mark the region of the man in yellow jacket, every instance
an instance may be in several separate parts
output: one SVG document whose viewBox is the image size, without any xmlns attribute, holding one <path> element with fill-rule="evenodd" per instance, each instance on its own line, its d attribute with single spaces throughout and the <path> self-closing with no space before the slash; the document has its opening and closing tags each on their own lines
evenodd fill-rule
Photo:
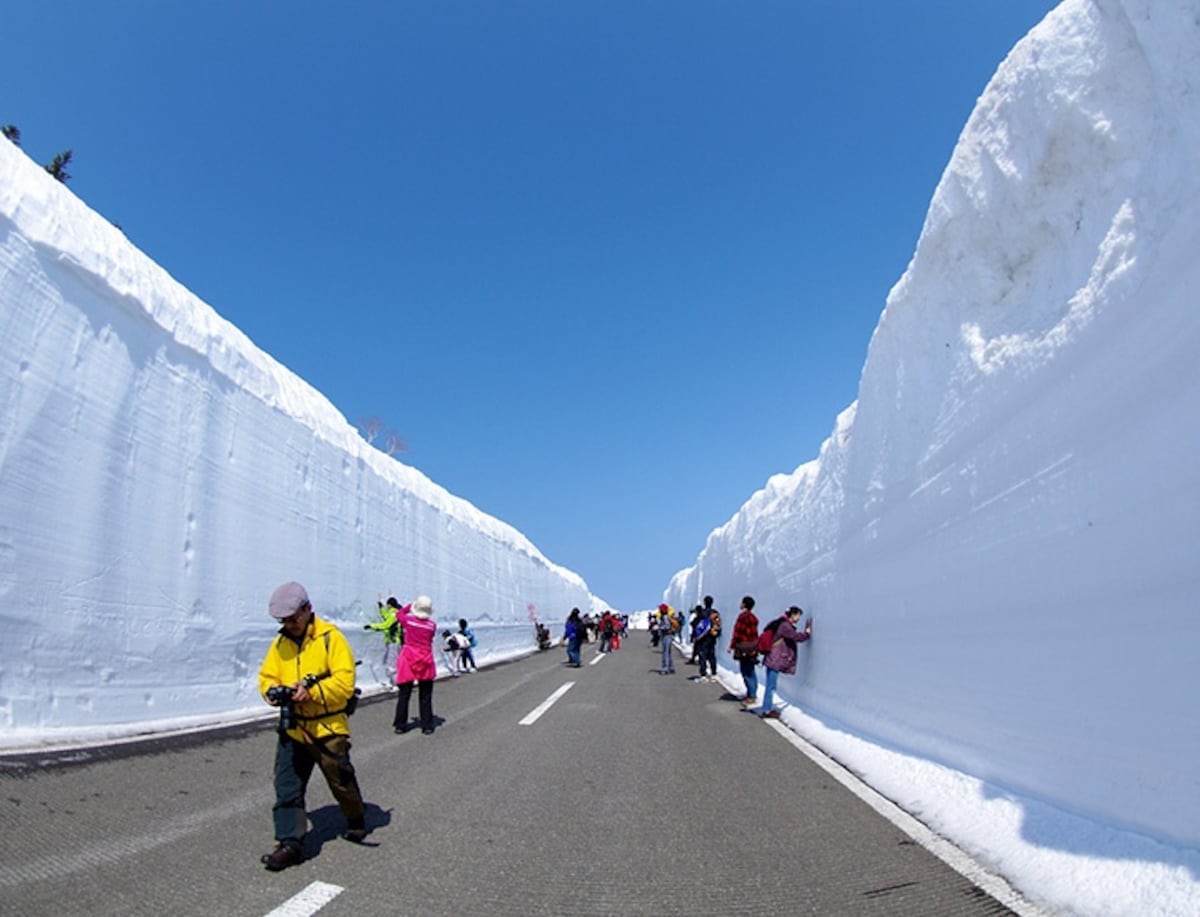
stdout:
<svg viewBox="0 0 1200 917">
<path fill-rule="evenodd" d="M 307 825 L 305 793 L 314 765 L 320 768 L 349 825 L 342 837 L 360 844 L 366 835 L 363 801 L 351 760 L 348 716 L 356 698 L 354 657 L 345 636 L 333 625 L 316 617 L 304 586 L 292 581 L 276 588 L 269 601 L 269 613 L 282 625 L 266 654 L 259 672 L 259 688 L 266 702 L 281 708 L 274 777 L 276 800 L 273 810 L 277 848 L 261 858 L 267 870 L 281 870 L 300 862 Z"/>
</svg>

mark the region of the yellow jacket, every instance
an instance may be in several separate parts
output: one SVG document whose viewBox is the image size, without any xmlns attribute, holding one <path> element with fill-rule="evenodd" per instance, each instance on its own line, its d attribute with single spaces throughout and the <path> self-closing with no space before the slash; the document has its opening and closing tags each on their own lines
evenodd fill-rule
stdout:
<svg viewBox="0 0 1200 917">
<path fill-rule="evenodd" d="M 351 649 L 343 634 L 333 625 L 318 618 L 314 613 L 300 646 L 282 630 L 268 649 L 259 672 L 259 689 L 265 700 L 267 690 L 274 685 L 294 686 L 310 675 L 320 679 L 308 688 L 312 700 L 294 705 L 298 727 L 287 732 L 292 739 L 309 743 L 333 735 L 349 735 L 348 717 L 345 710 L 355 688 L 355 663 Z"/>
</svg>

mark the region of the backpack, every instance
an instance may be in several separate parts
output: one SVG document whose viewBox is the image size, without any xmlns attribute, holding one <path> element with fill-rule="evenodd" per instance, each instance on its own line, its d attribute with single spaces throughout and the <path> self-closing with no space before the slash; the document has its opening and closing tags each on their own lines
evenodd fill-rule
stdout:
<svg viewBox="0 0 1200 917">
<path fill-rule="evenodd" d="M 713 609 L 710 616 L 712 633 L 715 639 L 721 637 L 721 619 L 717 610 Z"/>
<path fill-rule="evenodd" d="M 779 624 L 782 619 L 778 618 L 766 625 L 759 637 L 756 649 L 758 653 L 765 655 L 770 652 L 775 641 L 775 635 Z"/>
<path fill-rule="evenodd" d="M 712 625 L 710 620 L 706 617 L 702 617 L 697 623 L 693 635 L 693 640 L 696 641 L 701 639 L 708 635 Z"/>
<path fill-rule="evenodd" d="M 673 635 L 678 632 L 678 619 L 673 615 L 667 615 L 662 621 L 660 626 L 665 629 L 665 633 Z"/>
</svg>

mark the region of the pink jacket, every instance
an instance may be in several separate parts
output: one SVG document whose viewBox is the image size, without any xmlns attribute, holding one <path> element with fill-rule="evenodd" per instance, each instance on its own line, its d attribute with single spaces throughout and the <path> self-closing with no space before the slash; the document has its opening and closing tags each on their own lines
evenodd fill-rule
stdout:
<svg viewBox="0 0 1200 917">
<path fill-rule="evenodd" d="M 411 683 L 415 681 L 433 681 L 436 676 L 436 664 L 434 659 L 433 644 L 437 630 L 436 622 L 429 616 L 420 616 L 413 614 L 407 606 L 397 612 L 396 617 L 403 629 L 404 639 L 402 648 L 397 658 L 396 685 Z"/>
</svg>

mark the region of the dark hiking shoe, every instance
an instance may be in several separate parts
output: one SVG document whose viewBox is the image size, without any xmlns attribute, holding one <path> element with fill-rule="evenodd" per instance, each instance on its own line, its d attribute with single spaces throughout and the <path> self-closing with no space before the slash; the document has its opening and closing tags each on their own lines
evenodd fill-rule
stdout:
<svg viewBox="0 0 1200 917">
<path fill-rule="evenodd" d="M 780 711 L 775 709 L 771 709 L 760 714 L 761 718 L 768 719 L 780 719 Z"/>
<path fill-rule="evenodd" d="M 261 857 L 261 861 L 269 871 L 279 871 L 299 863 L 303 860 L 302 850 L 298 844 L 287 842 L 280 842 L 272 852 Z"/>
<path fill-rule="evenodd" d="M 360 844 L 364 842 L 368 832 L 365 828 L 348 828 L 341 836 L 348 841 L 356 844 Z"/>
</svg>

